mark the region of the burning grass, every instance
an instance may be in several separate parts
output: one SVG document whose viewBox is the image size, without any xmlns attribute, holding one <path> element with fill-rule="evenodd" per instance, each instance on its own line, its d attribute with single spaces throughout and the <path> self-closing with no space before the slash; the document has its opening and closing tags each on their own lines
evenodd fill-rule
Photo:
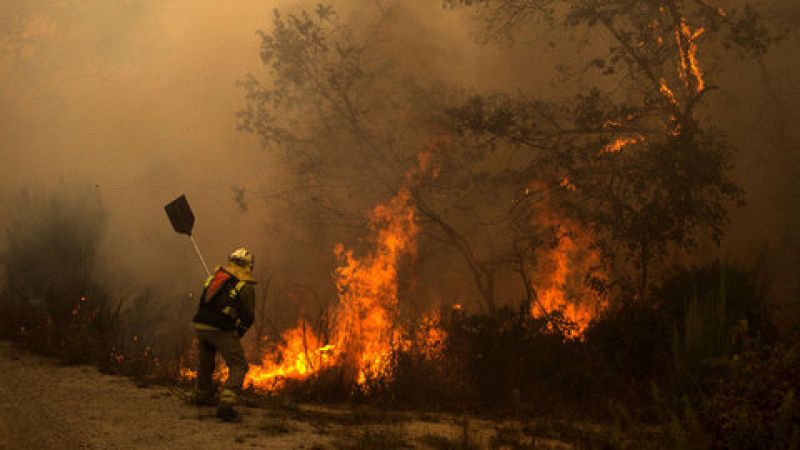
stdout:
<svg viewBox="0 0 800 450">
<path fill-rule="evenodd" d="M 334 277 L 339 299 L 330 311 L 331 321 L 325 334 L 327 339 L 320 338 L 302 318 L 296 327 L 283 332 L 279 343 L 271 350 L 262 355 L 258 364 L 252 365 L 245 380 L 245 386 L 261 392 L 272 392 L 284 388 L 289 381 L 299 382 L 313 376 L 325 378 L 333 373 L 341 385 L 362 391 L 368 390 L 374 381 L 390 378 L 394 353 L 399 349 L 410 345 L 409 332 L 397 326 L 398 296 L 398 271 L 404 259 L 415 256 L 417 228 L 414 203 L 408 187 L 429 167 L 429 157 L 421 153 L 418 167 L 407 174 L 406 183 L 390 200 L 373 208 L 368 216 L 371 233 L 369 240 L 373 249 L 360 257 L 342 244 L 336 244 L 334 251 L 338 264 Z M 427 339 L 436 341 L 437 337 L 433 322 L 429 320 L 427 324 Z M 184 370 L 184 378 L 194 378 L 194 371 Z"/>
<path fill-rule="evenodd" d="M 387 203 L 376 206 L 369 215 L 375 249 L 360 258 L 340 244 L 334 249 L 339 265 L 335 274 L 339 302 L 331 310 L 332 324 L 328 332 L 330 339 L 323 342 L 304 320 L 300 320 L 297 326 L 282 333 L 279 344 L 260 358 L 260 363 L 252 365 L 245 380 L 245 386 L 261 392 L 273 392 L 286 387 L 287 381 L 299 382 L 312 376 L 323 377 L 332 373 L 345 385 L 349 385 L 356 389 L 368 389 L 369 381 L 390 377 L 392 353 L 407 342 L 402 331 L 396 325 L 398 285 L 397 273 L 401 259 L 414 253 L 417 229 L 414 220 L 414 211 L 409 192 L 403 189 Z M 194 378 L 194 371 L 184 370 L 183 375 L 188 378 Z"/>
</svg>

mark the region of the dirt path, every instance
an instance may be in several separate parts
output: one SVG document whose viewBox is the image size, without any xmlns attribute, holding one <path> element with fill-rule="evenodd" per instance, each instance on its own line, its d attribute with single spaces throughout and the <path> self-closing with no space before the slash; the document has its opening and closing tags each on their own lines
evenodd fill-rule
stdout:
<svg viewBox="0 0 800 450">
<path fill-rule="evenodd" d="M 198 408 L 185 404 L 166 387 L 154 386 L 139 388 L 127 378 L 102 375 L 95 368 L 83 366 L 64 367 L 53 360 L 30 354 L 5 342 L 0 342 L 0 449 L 183 449 L 231 449 L 254 448 L 286 449 L 387 448 L 452 448 L 464 436 L 464 419 L 442 415 L 392 416 L 310 405 L 279 408 L 242 408 L 242 423 L 225 424 L 214 418 L 214 408 Z M 467 427 L 471 444 L 479 448 L 488 448 L 497 424 L 486 421 L 471 420 Z M 571 448 L 560 442 L 539 440 L 536 448 Z"/>
<path fill-rule="evenodd" d="M 196 408 L 185 404 L 164 387 L 137 388 L 129 379 L 103 375 L 90 367 L 62 367 L 51 360 L 28 354 L 6 343 L 0 344 L 0 449 L 79 449 L 176 448 L 209 449 L 262 448 L 312 448 L 315 444 L 326 447 L 331 438 L 315 434 L 309 425 L 309 430 L 272 435 L 258 430 L 266 421 L 269 411 L 244 407 L 242 424 L 227 424 L 214 419 L 214 408 Z"/>
</svg>

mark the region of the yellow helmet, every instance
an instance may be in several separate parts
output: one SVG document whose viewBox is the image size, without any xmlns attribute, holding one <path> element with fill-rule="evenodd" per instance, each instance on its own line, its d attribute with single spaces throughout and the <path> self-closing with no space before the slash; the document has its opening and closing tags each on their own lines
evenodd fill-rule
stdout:
<svg viewBox="0 0 800 450">
<path fill-rule="evenodd" d="M 229 255 L 229 261 L 241 266 L 252 267 L 254 264 L 254 257 L 246 248 L 242 247 L 235 250 Z"/>
</svg>

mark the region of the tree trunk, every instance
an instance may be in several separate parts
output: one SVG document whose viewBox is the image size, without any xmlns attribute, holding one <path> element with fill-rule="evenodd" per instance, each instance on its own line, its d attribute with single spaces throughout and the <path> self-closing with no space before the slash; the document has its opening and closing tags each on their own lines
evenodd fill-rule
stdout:
<svg viewBox="0 0 800 450">
<path fill-rule="evenodd" d="M 466 262 L 471 273 L 475 284 L 482 297 L 486 308 L 489 313 L 494 313 L 496 309 L 495 294 L 495 274 L 493 270 L 489 268 L 487 264 L 479 260 L 475 255 L 468 240 L 440 216 L 431 210 L 420 196 L 418 192 L 413 192 L 413 196 L 417 204 L 417 208 L 420 213 L 438 225 L 445 235 L 447 239 L 456 249 Z"/>
<path fill-rule="evenodd" d="M 649 253 L 649 244 L 647 241 L 643 241 L 640 245 L 640 276 L 638 294 L 638 300 L 643 301 L 645 297 L 648 285 L 648 275 L 650 254 Z"/>
</svg>

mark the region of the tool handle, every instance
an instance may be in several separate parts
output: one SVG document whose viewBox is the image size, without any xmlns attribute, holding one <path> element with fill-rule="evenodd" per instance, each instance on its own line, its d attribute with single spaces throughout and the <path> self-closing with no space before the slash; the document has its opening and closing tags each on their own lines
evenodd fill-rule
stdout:
<svg viewBox="0 0 800 450">
<path fill-rule="evenodd" d="M 202 255 L 198 246 L 195 241 L 194 237 L 190 234 L 189 233 L 189 237 L 204 268 L 208 276 L 212 275 L 211 274 L 207 265 Z"/>
</svg>

